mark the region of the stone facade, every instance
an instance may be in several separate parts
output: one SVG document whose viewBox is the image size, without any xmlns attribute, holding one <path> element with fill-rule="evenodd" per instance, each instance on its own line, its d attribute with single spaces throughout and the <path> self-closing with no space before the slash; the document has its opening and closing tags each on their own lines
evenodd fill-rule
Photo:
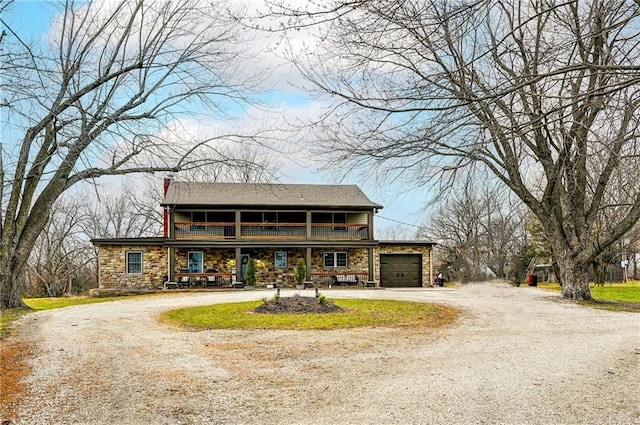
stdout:
<svg viewBox="0 0 640 425">
<path fill-rule="evenodd" d="M 166 249 L 160 246 L 124 245 L 100 245 L 98 252 L 99 284 L 100 289 L 122 288 L 139 289 L 158 289 L 163 287 L 163 281 L 164 277 L 167 273 L 167 254 Z M 126 273 L 126 253 L 130 251 L 138 251 L 142 253 L 142 273 Z"/>
<path fill-rule="evenodd" d="M 100 281 L 98 286 L 102 289 L 163 289 L 164 278 L 168 273 L 167 248 L 157 245 L 100 245 L 98 255 Z M 306 259 L 306 248 L 243 248 L 242 253 L 256 259 L 258 274 L 258 285 L 275 284 L 282 286 L 291 286 L 295 284 L 293 276 L 295 264 L 299 258 Z M 332 273 L 368 273 L 368 248 L 321 247 L 311 249 L 311 265 L 309 273 L 313 274 Z M 235 268 L 235 249 L 207 248 L 180 248 L 175 250 L 175 272 L 187 268 L 188 251 L 203 251 L 204 263 L 204 272 L 225 273 L 233 273 Z M 383 244 L 374 250 L 373 260 L 374 264 L 374 280 L 379 281 L 380 261 L 380 254 L 422 254 L 422 281 L 424 287 L 430 286 L 432 282 L 430 258 L 431 246 L 409 244 Z M 324 268 L 324 256 L 325 252 L 347 252 L 347 267 Z M 126 253 L 130 251 L 140 251 L 143 257 L 142 273 L 126 273 Z M 286 267 L 275 267 L 275 251 L 286 251 Z"/>
<path fill-rule="evenodd" d="M 306 261 L 306 248 L 251 248 L 242 250 L 242 254 L 248 255 L 256 260 L 258 285 L 263 285 L 276 283 L 281 286 L 291 286 L 295 285 L 294 276 L 294 268 L 299 257 Z M 323 273 L 368 272 L 368 254 L 367 249 L 363 249 L 327 247 L 328 248 L 313 248 L 310 273 Z M 216 249 L 212 248 L 194 249 L 176 249 L 175 260 L 175 268 L 176 272 L 187 268 L 187 262 L 188 252 L 198 251 L 203 252 L 204 262 L 204 272 L 231 273 L 235 270 L 235 249 Z M 323 268 L 324 252 L 347 252 L 347 268 Z M 275 251 L 286 252 L 286 267 L 275 267 Z"/>
<path fill-rule="evenodd" d="M 316 249 L 312 249 L 312 273 L 328 273 L 337 272 L 341 273 L 352 272 L 368 272 L 368 250 L 365 248 L 356 248 L 326 247 L 328 248 Z M 347 252 L 347 267 L 334 268 L 324 268 L 324 252 Z"/>
<path fill-rule="evenodd" d="M 408 243 L 406 244 L 382 244 L 374 250 L 374 269 L 376 273 L 375 280 L 379 281 L 380 271 L 380 254 L 422 254 L 422 286 L 427 287 L 432 286 L 433 278 L 431 275 L 432 271 L 431 266 L 431 246 L 421 245 Z"/>
<path fill-rule="evenodd" d="M 204 272 L 211 270 L 216 273 L 231 273 L 235 266 L 235 249 L 223 249 L 195 248 L 191 249 L 181 248 L 175 250 L 175 265 L 174 270 L 179 273 L 181 269 L 188 269 L 188 252 L 203 252 L 204 266 Z"/>
</svg>

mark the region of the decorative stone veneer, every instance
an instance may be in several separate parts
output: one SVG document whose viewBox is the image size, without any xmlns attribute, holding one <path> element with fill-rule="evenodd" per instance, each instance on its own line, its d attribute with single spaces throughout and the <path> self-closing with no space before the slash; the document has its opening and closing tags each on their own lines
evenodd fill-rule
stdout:
<svg viewBox="0 0 640 425">
<path fill-rule="evenodd" d="M 306 248 L 253 248 L 242 250 L 242 254 L 247 254 L 256 260 L 258 285 L 263 285 L 275 283 L 281 286 L 295 286 L 294 269 L 297 260 L 301 258 L 306 261 Z M 319 273 L 368 272 L 368 249 L 346 249 L 342 247 L 330 247 L 326 248 L 312 248 L 312 261 L 310 273 Z M 198 251 L 203 252 L 204 262 L 204 272 L 211 270 L 220 273 L 231 273 L 235 267 L 235 249 L 212 249 L 208 248 L 196 249 L 176 248 L 175 258 L 175 272 L 187 268 L 187 262 L 188 252 Z M 325 252 L 344 252 L 347 251 L 347 267 L 323 268 L 323 256 Z M 283 268 L 275 268 L 275 251 L 283 251 L 287 253 L 287 266 Z"/>
<path fill-rule="evenodd" d="M 408 245 L 382 245 L 374 250 L 374 269 L 376 273 L 375 280 L 379 282 L 380 276 L 380 254 L 422 254 L 422 287 L 427 287 L 431 286 L 433 280 L 430 274 L 431 267 L 430 260 L 431 247 L 427 246 L 415 245 L 406 244 Z"/>
<path fill-rule="evenodd" d="M 185 248 L 181 248 L 175 250 L 175 272 L 178 273 L 183 269 L 188 269 L 188 252 L 203 252 L 204 263 L 203 267 L 205 274 L 208 270 L 212 270 L 217 273 L 231 273 L 235 266 L 235 249 L 223 249 L 195 248 L 189 249 Z"/>
<path fill-rule="evenodd" d="M 98 256 L 100 280 L 98 285 L 102 289 L 116 288 L 123 289 L 162 289 L 163 279 L 167 272 L 167 249 L 160 246 L 141 246 L 137 245 L 119 246 L 103 245 L 99 247 Z M 293 271 L 298 258 L 306 259 L 306 248 L 263 248 L 261 249 L 243 249 L 242 252 L 257 260 L 258 280 L 260 285 L 275 283 L 284 286 L 294 286 Z M 310 273 L 325 273 L 368 272 L 368 249 L 364 248 L 325 247 L 312 249 Z M 212 270 L 219 273 L 231 273 L 235 266 L 235 249 L 214 249 L 210 248 L 194 249 L 179 248 L 175 252 L 175 272 L 187 267 L 187 252 L 192 251 L 202 251 L 204 255 L 204 271 Z M 379 280 L 380 254 L 422 254 L 422 278 L 423 286 L 431 286 L 432 278 L 430 274 L 430 247 L 417 245 L 384 245 L 374 250 L 374 280 Z M 141 274 L 126 274 L 126 251 L 141 251 L 143 255 L 143 268 Z M 347 267 L 324 268 L 324 252 L 347 252 Z M 287 268 L 275 268 L 274 256 L 276 251 L 285 251 L 287 255 Z"/>
<path fill-rule="evenodd" d="M 258 275 L 257 279 L 260 284 L 265 284 L 276 283 L 280 286 L 291 286 L 295 285 L 294 274 L 294 268 L 299 258 L 306 259 L 306 249 L 302 248 L 264 248 L 258 249 L 242 250 L 243 254 L 247 254 L 256 261 Z M 275 267 L 275 251 L 283 251 L 287 253 L 287 262 L 286 267 L 280 268 Z"/>
<path fill-rule="evenodd" d="M 306 258 L 306 249 L 255 248 L 253 249 L 243 249 L 241 254 L 247 254 L 256 260 L 257 272 L 257 280 L 259 285 L 263 285 L 275 283 L 282 285 L 294 285 L 293 270 L 298 258 Z M 181 249 L 176 249 L 175 260 L 175 268 L 176 272 L 187 268 L 187 262 L 188 252 L 198 251 L 203 252 L 204 262 L 204 272 L 211 270 L 217 273 L 232 273 L 235 268 L 235 249 L 215 249 L 211 248 L 195 249 Z M 287 254 L 287 268 L 275 268 L 275 251 L 285 251 Z"/>
<path fill-rule="evenodd" d="M 136 245 L 126 246 L 110 245 L 112 246 L 103 245 L 98 248 L 99 286 L 100 289 L 114 288 L 149 289 L 157 289 L 163 287 L 163 279 L 167 272 L 167 263 L 166 250 L 160 246 L 142 246 Z M 126 273 L 126 253 L 129 251 L 138 251 L 142 252 L 142 273 L 138 274 L 130 274 Z"/>
<path fill-rule="evenodd" d="M 312 249 L 312 273 L 327 273 L 368 272 L 368 249 L 364 248 L 352 248 L 346 249 L 342 247 L 328 247 L 330 248 Z M 338 267 L 324 268 L 324 252 L 347 252 L 347 267 Z"/>
</svg>

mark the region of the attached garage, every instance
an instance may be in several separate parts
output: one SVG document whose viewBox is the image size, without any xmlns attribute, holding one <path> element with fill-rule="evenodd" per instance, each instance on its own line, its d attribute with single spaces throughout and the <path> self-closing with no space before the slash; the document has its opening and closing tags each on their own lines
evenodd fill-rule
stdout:
<svg viewBox="0 0 640 425">
<path fill-rule="evenodd" d="M 422 287 L 422 254 L 380 254 L 380 285 L 383 287 Z"/>
<path fill-rule="evenodd" d="M 375 279 L 381 287 L 432 287 L 433 271 L 432 261 L 434 242 L 422 240 L 401 240 L 385 241 L 381 240 L 373 255 L 374 261 Z"/>
</svg>

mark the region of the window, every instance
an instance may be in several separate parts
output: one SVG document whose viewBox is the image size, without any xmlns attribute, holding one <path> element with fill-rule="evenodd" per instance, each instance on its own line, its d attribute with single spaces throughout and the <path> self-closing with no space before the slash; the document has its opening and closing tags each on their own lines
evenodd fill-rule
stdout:
<svg viewBox="0 0 640 425">
<path fill-rule="evenodd" d="M 188 273 L 203 273 L 203 252 L 188 252 Z"/>
<path fill-rule="evenodd" d="M 204 212 L 192 212 L 192 214 L 191 219 L 192 223 L 206 223 L 206 213 Z M 206 230 L 206 226 L 202 225 L 198 225 L 192 224 L 190 230 L 193 231 L 202 231 Z"/>
<path fill-rule="evenodd" d="M 347 214 L 345 213 L 334 213 L 333 216 L 333 223 L 336 224 L 346 224 L 347 222 Z M 334 226 L 333 230 L 336 231 L 345 232 L 347 231 L 347 227 L 345 226 Z"/>
<path fill-rule="evenodd" d="M 262 219 L 263 223 L 277 223 L 278 221 L 278 216 L 277 212 L 263 212 Z M 265 231 L 275 231 L 279 229 L 275 226 L 263 226 L 262 230 Z"/>
<path fill-rule="evenodd" d="M 126 251 L 126 274 L 142 274 L 142 264 L 143 256 L 141 251 Z"/>
<path fill-rule="evenodd" d="M 274 264 L 276 268 L 286 268 L 287 266 L 287 252 L 285 251 L 276 251 L 275 254 Z"/>
<path fill-rule="evenodd" d="M 347 217 L 347 213 L 312 213 L 312 222 L 318 224 L 333 224 L 334 226 L 332 227 L 333 231 L 346 232 L 348 227 L 344 225 L 348 223 Z"/>
<path fill-rule="evenodd" d="M 347 267 L 347 252 L 324 252 L 324 268 L 339 267 Z"/>
</svg>

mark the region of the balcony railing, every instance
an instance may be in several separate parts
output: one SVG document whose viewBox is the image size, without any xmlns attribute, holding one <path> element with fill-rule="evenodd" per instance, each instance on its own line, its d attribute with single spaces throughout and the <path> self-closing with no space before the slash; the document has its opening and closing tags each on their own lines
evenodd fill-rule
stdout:
<svg viewBox="0 0 640 425">
<path fill-rule="evenodd" d="M 368 226 L 361 224 L 312 224 L 311 235 L 311 239 L 336 240 L 357 240 L 368 239 Z"/>
<path fill-rule="evenodd" d="M 175 223 L 175 237 L 179 239 L 235 239 L 236 235 L 235 228 L 235 223 L 231 222 L 216 223 L 188 222 Z"/>
<path fill-rule="evenodd" d="M 294 223 L 241 223 L 241 239 L 306 239 L 306 224 Z"/>
<path fill-rule="evenodd" d="M 182 222 L 175 224 L 175 239 L 292 239 L 303 240 L 307 239 L 314 240 L 369 240 L 368 226 L 363 224 L 311 224 L 311 235 L 307 238 L 307 225 L 303 223 L 241 223 L 239 237 L 237 237 L 235 223 L 228 222 L 224 223 Z"/>
</svg>

